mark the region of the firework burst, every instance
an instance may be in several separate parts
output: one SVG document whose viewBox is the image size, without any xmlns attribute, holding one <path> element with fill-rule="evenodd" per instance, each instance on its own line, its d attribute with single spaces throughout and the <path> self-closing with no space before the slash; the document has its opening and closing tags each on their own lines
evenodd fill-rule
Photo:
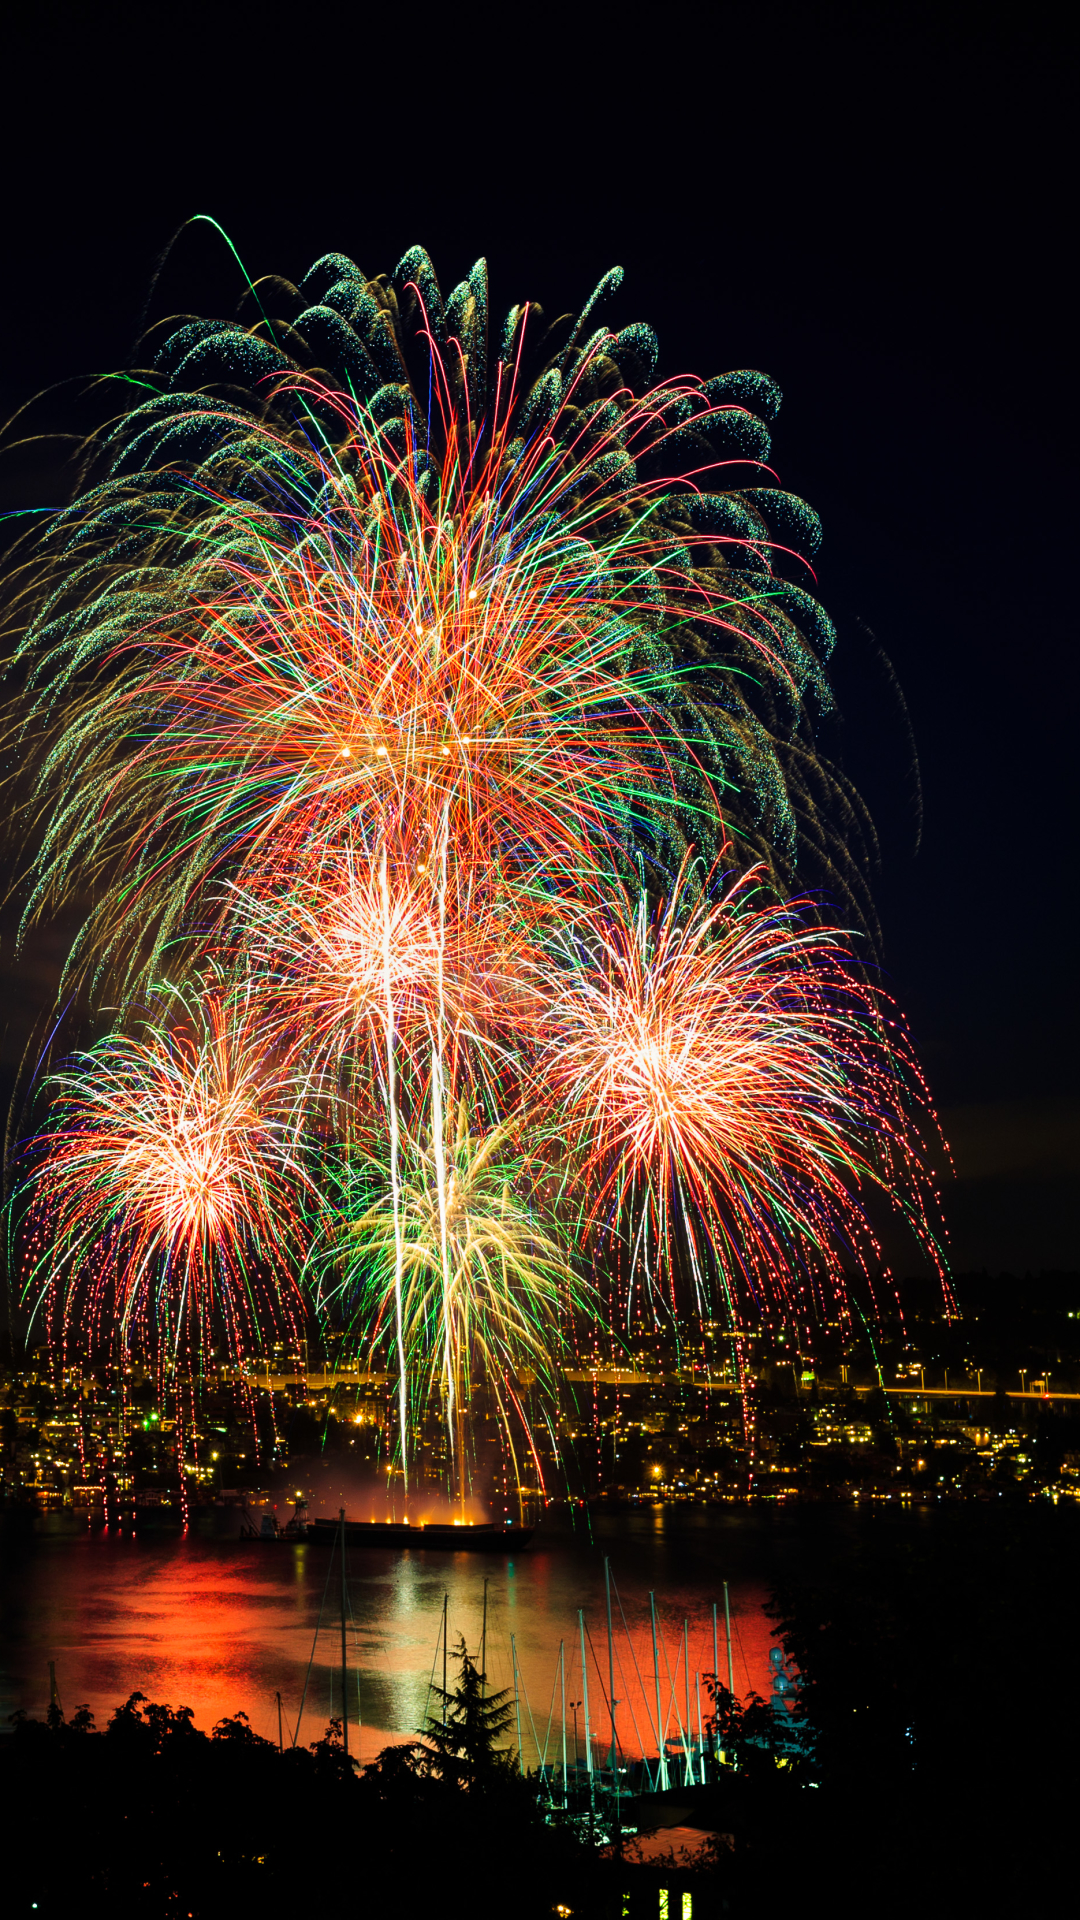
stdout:
<svg viewBox="0 0 1080 1920">
<path fill-rule="evenodd" d="M 220 1327 L 236 1362 L 254 1356 L 272 1332 L 295 1336 L 301 1307 L 287 1264 L 302 1244 L 298 1201 L 307 1186 L 279 1120 L 273 1076 L 256 1040 L 257 1018 L 249 1005 L 213 989 L 202 997 L 172 995 L 163 1017 L 136 1037 L 114 1034 L 52 1077 L 49 1125 L 32 1144 L 28 1289 L 50 1317 L 63 1347 L 74 1337 L 151 1358 L 159 1368 L 201 1362 Z"/>
<path fill-rule="evenodd" d="M 538 931 L 550 917 L 549 903 L 492 889 L 491 876 L 451 859 L 439 818 L 412 836 L 381 835 L 371 845 L 349 844 L 319 864 L 313 859 L 303 887 L 281 887 L 259 893 L 235 888 L 228 902 L 229 927 L 249 975 L 257 980 L 269 1027 L 283 1053 L 301 1069 L 307 1098 L 313 1099 L 383 1048 L 387 1018 L 393 1022 L 393 1040 L 410 1075 L 422 1082 L 441 1036 L 469 1037 L 478 1067 L 485 1055 L 505 1059 L 522 1031 L 541 1020 L 546 1001 L 539 982 L 544 957 Z M 347 1126 L 348 1100 L 338 1117 Z"/>
<path fill-rule="evenodd" d="M 395 1304 L 400 1286 L 405 1347 L 419 1415 L 428 1402 L 444 1416 L 454 1481 L 463 1500 L 469 1485 L 466 1421 L 478 1395 L 490 1400 L 516 1463 L 516 1444 L 532 1442 L 522 1400 L 538 1384 L 552 1424 L 558 1405 L 557 1365 L 575 1312 L 588 1306 L 588 1289 L 574 1275 L 567 1249 L 544 1224 L 547 1163 L 522 1145 L 527 1132 L 518 1115 L 478 1131 L 466 1097 L 456 1102 L 449 1129 L 433 1126 L 424 1142 L 407 1141 L 397 1196 L 387 1192 L 383 1157 L 346 1168 L 343 1220 L 329 1259 L 338 1276 L 332 1285 L 377 1347 L 396 1334 Z"/>
<path fill-rule="evenodd" d="M 666 1288 L 672 1308 L 676 1268 L 692 1278 L 693 1308 L 708 1315 L 722 1304 L 732 1325 L 779 1305 L 807 1315 L 844 1299 L 846 1265 L 882 1264 L 863 1198 L 871 1188 L 902 1207 L 923 1253 L 941 1267 L 931 1228 L 933 1185 L 918 1122 L 933 1124 L 924 1085 L 894 1008 L 855 967 L 843 936 L 807 921 L 806 903 L 760 904 L 760 875 L 750 873 L 721 890 L 701 881 L 687 861 L 664 900 L 621 894 L 595 919 L 593 936 L 557 988 L 551 1010 L 551 1041 L 540 1062 L 541 1081 L 564 1114 L 575 1150 L 574 1174 L 592 1230 L 607 1220 L 632 1248 L 628 1271 Z"/>
<path fill-rule="evenodd" d="M 828 701 L 822 666 L 833 632 L 806 589 L 772 570 L 775 558 L 798 570 L 790 538 L 814 548 L 818 523 L 801 502 L 759 485 L 709 494 L 708 478 L 759 480 L 769 437 L 751 402 L 773 411 L 776 391 L 759 375 L 646 384 L 655 356 L 647 329 L 574 331 L 568 345 L 536 363 L 536 314 L 515 308 L 487 382 L 480 274 L 444 308 L 423 255 L 402 263 L 399 298 L 388 303 L 346 271 L 305 323 L 318 331 L 348 285 L 354 353 L 342 335 L 340 388 L 300 369 L 259 333 L 183 328 L 160 349 L 150 380 L 160 387 L 102 437 L 107 476 L 53 523 L 40 560 L 59 577 L 34 615 L 22 655 L 36 688 L 21 745 L 39 756 L 41 804 L 52 810 L 38 852 L 32 913 L 91 881 L 100 898 L 80 950 L 96 965 L 107 953 L 152 974 L 162 940 L 188 921 L 210 875 L 297 878 L 344 830 L 369 835 L 419 807 L 445 817 L 456 858 L 518 884 L 549 887 L 557 875 L 604 877 L 634 843 L 654 852 L 717 835 L 719 806 L 746 842 L 795 850 L 795 814 L 806 815 L 808 845 L 825 848 L 810 790 L 830 783 L 802 737 L 807 700 Z M 188 384 L 197 374 L 216 385 L 239 357 L 263 376 L 249 406 L 210 397 Z M 396 374 L 367 392 L 373 351 L 355 332 L 394 330 Z M 789 710 L 790 753 L 777 732 L 779 709 Z"/>
</svg>

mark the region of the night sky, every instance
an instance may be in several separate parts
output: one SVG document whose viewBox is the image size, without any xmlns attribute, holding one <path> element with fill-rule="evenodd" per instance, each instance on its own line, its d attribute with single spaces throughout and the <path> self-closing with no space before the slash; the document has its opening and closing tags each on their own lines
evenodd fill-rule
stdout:
<svg viewBox="0 0 1080 1920">
<path fill-rule="evenodd" d="M 882 838 L 877 894 L 889 981 L 911 1018 L 958 1166 L 947 1200 L 957 1270 L 1080 1268 L 1075 1204 L 1080 1125 L 1075 1066 L 1075 626 L 1069 581 L 1072 353 L 1065 159 L 1067 47 L 1042 7 L 998 20 L 982 9 L 760 7 L 444 10 L 433 34 L 423 10 L 399 8 L 376 31 L 364 9 L 245 10 L 245 25 L 219 30 L 220 10 L 41 9 L 31 30 L 7 34 L 0 407 L 5 415 L 44 384 L 125 364 L 131 355 L 157 259 L 188 215 L 210 212 L 227 229 L 253 278 L 272 269 L 295 279 L 326 249 L 346 251 L 370 274 L 390 270 L 410 243 L 425 244 L 446 289 L 483 253 L 491 264 L 494 312 L 528 296 L 554 314 L 576 305 L 614 262 L 627 274 L 607 321 L 649 320 L 661 335 L 661 373 L 763 367 L 785 390 L 772 459 L 781 484 L 809 499 L 825 521 L 819 593 L 840 628 L 833 674 L 843 721 L 824 740 L 865 792 Z M 205 225 L 181 237 L 151 309 L 228 313 L 241 290 L 223 245 Z M 1 956 L 0 1063 L 9 1081 L 52 989 L 57 952 L 44 942 L 16 969 L 9 908 Z M 0 503 L 6 509 L 53 501 L 58 483 L 51 455 L 13 450 L 0 457 Z M 883 656 L 902 687 L 921 765 L 922 847 L 907 724 Z"/>
</svg>

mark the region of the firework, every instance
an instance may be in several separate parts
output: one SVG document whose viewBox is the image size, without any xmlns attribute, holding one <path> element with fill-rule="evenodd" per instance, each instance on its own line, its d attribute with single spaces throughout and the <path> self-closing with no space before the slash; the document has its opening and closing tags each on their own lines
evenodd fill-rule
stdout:
<svg viewBox="0 0 1080 1920">
<path fill-rule="evenodd" d="M 749 402 L 773 409 L 776 393 L 760 375 L 642 385 L 655 356 L 644 328 L 582 333 L 537 365 L 532 312 L 514 309 L 488 383 L 475 327 L 486 302 L 481 273 L 444 308 L 423 255 L 404 262 L 390 302 L 345 271 L 289 336 L 302 341 L 352 289 L 338 360 L 349 380 L 339 390 L 297 369 L 262 333 L 182 328 L 162 346 L 151 378 L 163 391 L 132 410 L 102 442 L 108 476 L 55 521 L 42 551 L 59 578 L 33 619 L 23 653 L 37 689 L 22 744 L 39 754 L 41 799 L 52 810 L 39 850 L 32 913 L 91 881 L 100 896 L 80 950 L 97 965 L 105 952 L 152 974 L 162 941 L 189 921 L 211 875 L 305 878 L 313 852 L 421 806 L 445 816 L 457 859 L 543 890 L 559 874 L 606 873 L 634 843 L 654 854 L 715 838 L 722 800 L 729 830 L 792 853 L 795 811 L 815 821 L 803 725 L 806 700 L 828 701 L 821 663 L 833 642 L 830 626 L 806 591 L 770 569 L 790 551 L 767 521 L 812 549 L 818 533 L 810 510 L 772 488 L 707 494 L 708 477 L 759 479 L 768 435 Z M 203 396 L 187 382 L 220 374 L 239 356 L 264 377 L 249 407 Z M 389 328 L 396 372 L 369 392 L 368 365 Z M 468 380 L 445 328 L 456 313 L 471 345 Z M 778 711 L 788 708 L 790 747 L 781 747 Z M 406 365 L 420 351 L 425 366 L 410 383 Z M 413 309 L 414 333 L 405 343 L 402 310 Z"/>
<path fill-rule="evenodd" d="M 665 899 L 617 894 L 553 991 L 550 1043 L 540 1061 L 540 1081 L 564 1114 L 576 1150 L 573 1178 L 594 1234 L 600 1222 L 615 1222 L 631 1280 L 667 1291 L 669 1308 L 709 1315 L 722 1306 L 729 1325 L 745 1325 L 748 1313 L 797 1308 L 801 1318 L 845 1302 L 845 1265 L 881 1265 L 881 1254 L 863 1200 L 871 1188 L 902 1208 L 922 1251 L 942 1268 L 931 1228 L 933 1185 L 918 1124 L 933 1124 L 926 1091 L 894 1008 L 855 966 L 842 935 L 807 921 L 807 903 L 761 904 L 761 875 L 751 872 L 720 890 L 685 862 Z M 674 1298 L 676 1272 L 691 1281 L 691 1301 Z"/>
<path fill-rule="evenodd" d="M 551 1418 L 557 1406 L 556 1362 L 562 1357 L 572 1313 L 587 1306 L 588 1289 L 574 1276 L 567 1250 L 544 1225 L 546 1162 L 522 1145 L 529 1132 L 518 1115 L 478 1132 L 467 1099 L 458 1100 L 445 1130 L 435 1122 L 424 1141 L 408 1140 L 397 1192 L 388 1192 L 383 1158 L 346 1168 L 343 1227 L 331 1257 L 340 1274 L 335 1286 L 377 1348 L 397 1332 L 394 1310 L 399 1290 L 403 1301 L 402 1325 L 418 1414 L 431 1403 L 444 1417 L 453 1477 L 463 1500 L 469 1483 L 465 1417 L 478 1396 L 489 1397 L 509 1446 L 532 1439 L 522 1403 L 526 1390 L 539 1385 Z"/>
<path fill-rule="evenodd" d="M 392 1042 L 410 1076 L 425 1079 L 441 1035 L 468 1036 L 477 1067 L 494 1052 L 504 1060 L 525 1029 L 535 1027 L 547 1005 L 539 980 L 544 958 L 538 928 L 551 919 L 549 907 L 492 887 L 490 875 L 451 858 L 439 817 L 409 834 L 381 835 L 370 845 L 351 843 L 320 863 L 313 859 L 303 887 L 279 887 L 262 893 L 234 888 L 228 901 L 228 925 L 262 999 L 265 1019 L 281 1050 L 301 1069 L 307 1102 L 345 1088 L 337 1103 L 336 1124 L 349 1132 L 351 1075 L 385 1047 L 386 1022 L 392 1021 Z"/>
<path fill-rule="evenodd" d="M 640 1287 L 678 1315 L 723 1312 L 734 1329 L 784 1303 L 843 1299 L 845 1261 L 878 1262 L 865 1196 L 873 1188 L 900 1207 L 933 1257 L 932 1194 L 920 1129 L 927 1102 L 902 1027 L 838 934 L 781 899 L 798 859 L 871 918 L 856 849 L 871 832 L 858 798 L 815 749 L 832 629 L 808 588 L 819 527 L 807 506 L 763 482 L 776 389 L 757 373 L 654 382 L 655 339 L 646 327 L 597 328 L 592 312 L 622 276 L 609 275 L 565 336 L 544 332 L 536 307 L 514 307 L 494 345 L 482 262 L 445 302 L 425 254 L 414 248 L 389 280 L 369 281 L 341 255 L 317 262 L 282 317 L 168 326 L 124 413 L 94 441 L 87 486 L 52 523 L 28 566 L 19 749 L 36 780 L 31 918 L 88 889 L 93 899 L 70 969 L 120 1001 L 122 1030 L 56 1077 L 30 1183 L 31 1283 L 66 1337 L 92 1338 L 114 1312 L 122 1343 L 198 1354 L 217 1318 L 238 1355 L 299 1312 L 292 1272 L 307 1269 L 326 1317 L 347 1316 L 358 1347 L 384 1359 L 396 1383 L 399 1455 L 407 1475 L 417 1424 L 439 1409 L 456 1488 L 469 1482 L 468 1407 L 490 1405 L 511 1451 L 532 1439 L 520 1381 L 551 1421 L 570 1321 L 600 1311 L 581 1264 L 603 1256 L 629 1301 Z M 170 976 L 218 982 L 138 1027 L 167 959 Z"/>
<path fill-rule="evenodd" d="M 392 1269 L 400 1434 L 408 1433 L 408 1377 L 406 1208 L 400 1174 L 402 1136 L 428 1129 L 442 1178 L 450 1085 L 455 1084 L 505 1110 L 520 1072 L 521 1040 L 545 1005 L 537 984 L 540 951 L 531 949 L 528 921 L 508 920 L 506 904 L 490 887 L 490 878 L 450 860 L 444 810 L 441 830 L 409 837 L 382 835 L 373 847 L 350 851 L 316 868 L 305 888 L 272 895 L 239 894 L 230 902 L 230 925 L 237 931 L 249 976 L 257 981 L 269 1033 L 294 1074 L 302 1128 L 320 1107 L 328 1108 L 337 1137 L 379 1157 L 386 1170 L 394 1250 Z M 448 1327 L 456 1315 L 447 1292 L 447 1342 L 460 1344 Z M 402 1463 L 407 1485 L 408 1461 L 403 1438 Z"/>
<path fill-rule="evenodd" d="M 174 995 L 139 1036 L 112 1035 L 51 1078 L 49 1124 L 31 1146 L 33 1166 L 29 1181 L 28 1290 L 49 1315 L 62 1349 L 73 1339 L 152 1359 L 159 1371 L 200 1365 L 220 1328 L 235 1362 L 250 1358 L 275 1334 L 295 1335 L 302 1305 L 286 1263 L 302 1243 L 298 1203 L 307 1186 L 276 1113 L 272 1072 L 258 1050 L 251 1006 L 213 989 L 201 997 Z"/>
</svg>

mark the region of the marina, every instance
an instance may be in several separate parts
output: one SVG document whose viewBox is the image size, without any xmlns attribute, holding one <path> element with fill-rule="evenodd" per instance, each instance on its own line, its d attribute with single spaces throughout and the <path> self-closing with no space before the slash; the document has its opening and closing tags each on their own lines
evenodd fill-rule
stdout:
<svg viewBox="0 0 1080 1920">
<path fill-rule="evenodd" d="M 572 1701 L 573 1739 L 568 1741 L 566 1637 L 561 1638 L 541 1740 L 535 1707 L 518 1660 L 516 1633 L 510 1632 L 511 1686 L 487 1689 L 490 1576 L 484 1577 L 479 1641 L 471 1651 L 462 1635 L 456 1651 L 450 1651 L 449 1589 L 445 1593 L 428 1690 L 425 1726 L 432 1717 L 432 1698 L 441 1705 L 443 1726 L 452 1689 L 452 1665 L 471 1659 L 486 1690 L 512 1699 L 516 1751 L 522 1770 L 536 1774 L 552 1814 L 614 1806 L 616 1820 L 621 1792 L 665 1793 L 672 1787 L 705 1787 L 725 1762 L 717 1712 L 721 1690 L 736 1691 L 729 1586 L 723 1582 L 723 1608 L 712 1602 L 711 1665 L 691 1671 L 690 1619 L 671 1646 L 667 1629 L 658 1623 L 657 1593 L 648 1592 L 651 1667 L 642 1668 L 632 1628 L 612 1573 L 610 1556 L 603 1555 L 604 1635 L 598 1650 L 583 1607 L 578 1609 L 576 1643 L 571 1642 L 570 1678 L 577 1653 L 581 1698 Z M 292 1743 L 296 1746 L 319 1641 L 333 1587 L 336 1554 L 341 1650 L 340 1697 L 347 1704 L 351 1697 L 348 1628 L 352 1616 L 347 1561 L 354 1533 L 342 1509 L 337 1524 L 322 1522 L 321 1535 L 332 1550 Z M 779 1646 L 769 1652 L 773 1722 L 791 1755 L 802 1749 L 801 1724 L 797 1719 L 797 1685 Z M 345 1749 L 349 1750 L 348 1704 L 340 1719 Z M 433 1687 L 441 1656 L 441 1688 Z"/>
</svg>

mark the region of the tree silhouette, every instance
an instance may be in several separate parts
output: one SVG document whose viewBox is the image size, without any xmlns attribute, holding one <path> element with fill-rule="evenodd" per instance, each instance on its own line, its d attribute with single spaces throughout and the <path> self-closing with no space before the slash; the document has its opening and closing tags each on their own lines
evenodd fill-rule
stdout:
<svg viewBox="0 0 1080 1920">
<path fill-rule="evenodd" d="M 462 1636 L 454 1657 L 461 1667 L 456 1687 L 451 1692 L 438 1687 L 432 1689 L 443 1710 L 441 1716 L 430 1716 L 423 1731 L 438 1756 L 437 1765 L 444 1778 L 452 1778 L 469 1787 L 480 1786 L 517 1770 L 517 1757 L 510 1748 L 499 1748 L 496 1744 L 509 1725 L 514 1711 L 507 1688 L 490 1694 L 486 1690 L 486 1679 L 469 1656 Z"/>
</svg>

